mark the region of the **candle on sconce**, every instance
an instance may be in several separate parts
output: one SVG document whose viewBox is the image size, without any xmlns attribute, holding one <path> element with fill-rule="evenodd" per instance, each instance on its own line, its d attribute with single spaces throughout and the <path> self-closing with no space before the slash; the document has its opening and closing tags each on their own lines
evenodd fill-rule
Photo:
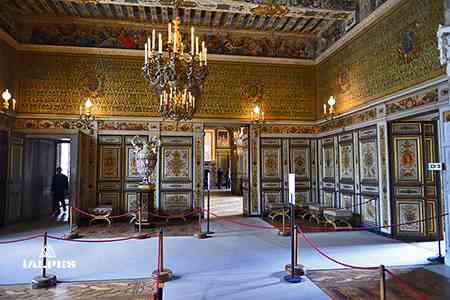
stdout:
<svg viewBox="0 0 450 300">
<path fill-rule="evenodd" d="M 198 55 L 199 53 L 199 40 L 197 36 L 195 39 L 195 54 Z"/>
<path fill-rule="evenodd" d="M 205 67 L 207 64 L 207 48 L 204 48 L 204 57 Z"/>
<path fill-rule="evenodd" d="M 194 53 L 194 36 L 195 38 L 194 33 L 194 27 L 191 27 L 191 54 L 193 57 Z"/>
<path fill-rule="evenodd" d="M 154 50 L 156 46 L 156 33 L 154 28 L 152 31 L 152 40 L 151 49 Z"/>
<path fill-rule="evenodd" d="M 158 51 L 161 55 L 162 53 L 162 35 L 160 32 L 158 35 L 159 39 L 159 42 Z"/>
<path fill-rule="evenodd" d="M 148 45 L 146 42 L 145 47 L 145 64 L 148 64 Z"/>
<path fill-rule="evenodd" d="M 13 97 L 12 102 L 12 110 L 15 111 L 16 109 L 16 101 Z"/>
<path fill-rule="evenodd" d="M 325 116 L 327 112 L 327 109 L 326 104 L 323 104 L 323 112 Z"/>
<path fill-rule="evenodd" d="M 168 25 L 168 43 L 171 43 L 172 39 L 171 24 L 171 22 L 169 22 Z"/>
</svg>

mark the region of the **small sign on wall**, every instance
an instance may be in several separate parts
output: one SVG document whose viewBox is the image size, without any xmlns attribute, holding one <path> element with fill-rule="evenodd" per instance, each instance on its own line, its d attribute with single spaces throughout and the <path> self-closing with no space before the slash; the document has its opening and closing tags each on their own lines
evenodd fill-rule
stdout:
<svg viewBox="0 0 450 300">
<path fill-rule="evenodd" d="M 289 182 L 289 203 L 295 205 L 296 200 L 295 197 L 295 174 L 289 174 L 289 178 L 288 176 Z"/>
<path fill-rule="evenodd" d="M 443 169 L 443 163 L 428 163 L 428 171 L 442 171 Z"/>
</svg>

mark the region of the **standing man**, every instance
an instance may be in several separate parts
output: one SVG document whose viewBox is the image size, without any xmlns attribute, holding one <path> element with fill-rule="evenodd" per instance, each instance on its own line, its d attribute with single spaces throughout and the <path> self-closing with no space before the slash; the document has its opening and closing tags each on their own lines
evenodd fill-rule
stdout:
<svg viewBox="0 0 450 300">
<path fill-rule="evenodd" d="M 52 185 L 51 190 L 53 194 L 53 214 L 58 215 L 59 215 L 59 209 L 60 203 L 63 208 L 63 211 L 66 212 L 65 194 L 68 189 L 68 180 L 67 176 L 61 173 L 62 171 L 61 167 L 58 167 L 52 181 Z"/>
</svg>

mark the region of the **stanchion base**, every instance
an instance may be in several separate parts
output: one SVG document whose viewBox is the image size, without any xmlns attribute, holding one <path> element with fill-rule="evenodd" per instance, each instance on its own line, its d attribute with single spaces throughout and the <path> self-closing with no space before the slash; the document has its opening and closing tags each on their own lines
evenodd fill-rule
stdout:
<svg viewBox="0 0 450 300">
<path fill-rule="evenodd" d="M 204 239 L 208 237 L 206 232 L 197 232 L 194 234 L 194 238 L 195 237 L 198 239 Z"/>
<path fill-rule="evenodd" d="M 214 234 L 216 232 L 210 231 L 205 232 L 208 234 Z"/>
<path fill-rule="evenodd" d="M 281 229 L 278 231 L 278 235 L 283 236 L 290 236 L 290 229 Z"/>
<path fill-rule="evenodd" d="M 295 265 L 294 268 L 294 273 L 292 273 L 292 271 L 291 264 L 287 264 L 285 267 L 285 271 L 289 274 L 291 275 L 295 275 L 300 276 L 305 275 L 304 266 L 299 264 Z"/>
<path fill-rule="evenodd" d="M 46 277 L 40 276 L 34 277 L 32 281 L 32 288 L 34 289 L 47 288 L 56 286 L 57 280 L 56 275 L 51 274 L 47 274 L 47 276 Z"/>
<path fill-rule="evenodd" d="M 302 277 L 297 275 L 286 275 L 284 278 L 284 280 L 290 283 L 298 283 L 302 281 Z"/>
<path fill-rule="evenodd" d="M 70 232 L 72 233 L 65 234 L 63 237 L 63 239 L 68 240 L 76 239 L 81 237 L 81 235 L 77 232 Z"/>
<path fill-rule="evenodd" d="M 163 270 L 159 272 L 159 281 L 162 283 L 172 280 L 173 276 L 173 272 L 169 269 L 163 269 Z M 152 274 L 152 278 L 155 280 L 157 280 L 158 276 L 158 270 L 154 270 Z"/>
<path fill-rule="evenodd" d="M 436 264 L 444 264 L 445 262 L 445 257 L 441 256 L 437 256 L 435 257 L 431 257 L 427 258 L 428 261 Z"/>
<path fill-rule="evenodd" d="M 138 233 L 134 235 L 134 238 L 139 239 L 145 239 L 150 238 L 154 236 L 152 233 Z"/>
</svg>

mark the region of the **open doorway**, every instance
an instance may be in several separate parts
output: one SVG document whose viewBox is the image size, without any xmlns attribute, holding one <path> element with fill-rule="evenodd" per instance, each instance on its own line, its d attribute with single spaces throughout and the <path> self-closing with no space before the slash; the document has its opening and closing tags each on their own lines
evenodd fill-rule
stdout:
<svg viewBox="0 0 450 300">
<path fill-rule="evenodd" d="M 204 142 L 204 172 L 205 186 L 209 185 L 211 193 L 210 202 L 210 208 L 211 212 L 218 216 L 231 216 L 242 215 L 244 212 L 244 208 L 242 188 L 243 166 L 242 146 L 239 142 L 239 134 L 243 131 L 238 127 L 221 127 L 206 127 L 204 131 L 205 135 Z M 204 207 L 208 207 L 207 197 L 205 197 Z"/>
</svg>

